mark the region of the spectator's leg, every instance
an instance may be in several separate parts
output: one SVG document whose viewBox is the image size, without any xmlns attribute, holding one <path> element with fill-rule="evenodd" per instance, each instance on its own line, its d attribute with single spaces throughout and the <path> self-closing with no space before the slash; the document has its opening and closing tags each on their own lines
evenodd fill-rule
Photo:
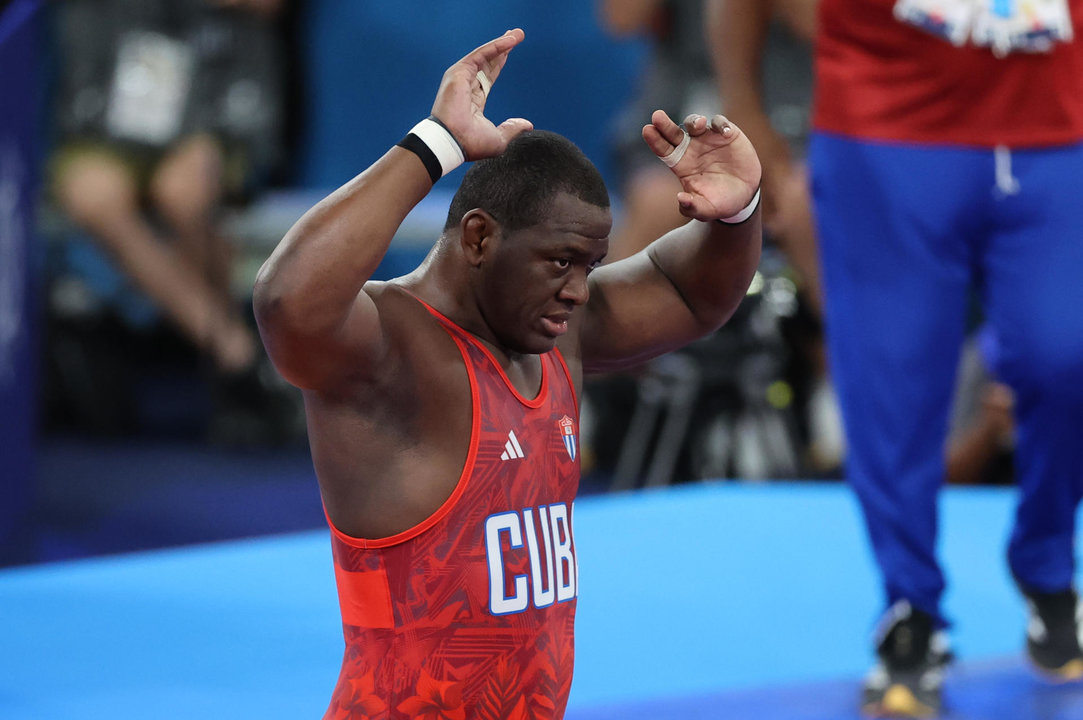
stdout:
<svg viewBox="0 0 1083 720">
<path fill-rule="evenodd" d="M 233 260 L 232 248 L 229 242 L 217 232 L 216 224 L 223 197 L 223 157 L 219 144 L 210 135 L 198 135 L 187 139 L 170 152 L 156 168 L 150 181 L 149 192 L 152 203 L 172 231 L 177 249 L 207 280 L 227 300 L 230 296 L 230 283 Z"/>
<path fill-rule="evenodd" d="M 212 288 L 171 246 L 160 239 L 141 213 L 137 183 L 129 170 L 121 161 L 107 153 L 87 151 L 68 158 L 55 178 L 55 193 L 62 208 L 70 218 L 100 242 L 130 279 L 151 298 L 196 346 L 209 353 L 220 369 L 235 370 L 250 366 L 256 355 L 255 340 L 244 324 L 229 311 Z"/>
</svg>

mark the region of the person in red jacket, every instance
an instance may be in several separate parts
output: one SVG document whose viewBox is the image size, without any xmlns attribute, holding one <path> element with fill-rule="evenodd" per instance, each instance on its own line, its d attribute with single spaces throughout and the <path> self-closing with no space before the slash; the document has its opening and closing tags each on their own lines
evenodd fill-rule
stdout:
<svg viewBox="0 0 1083 720">
<path fill-rule="evenodd" d="M 754 274 L 762 241 L 758 208 L 759 161 L 749 140 L 722 116 L 691 115 L 680 126 L 659 110 L 642 130 L 645 141 L 682 181 L 673 200 L 690 222 L 628 259 L 602 267 L 611 226 L 608 194 L 597 168 L 568 140 L 517 117 L 496 125 L 484 116 L 487 95 L 524 32 L 514 29 L 469 53 L 445 72 L 431 113 L 373 165 L 311 209 L 288 233 L 258 274 L 254 303 L 262 338 L 279 372 L 304 392 L 313 458 L 329 523 L 346 645 L 342 668 L 326 718 L 561 718 L 567 701 L 573 665 L 573 623 L 579 584 L 573 525 L 573 501 L 579 477 L 577 397 L 584 373 L 619 368 L 664 353 L 716 329 L 735 311 Z M 451 203 L 443 233 L 417 270 L 387 282 L 369 281 L 404 218 L 441 177 L 464 160 L 474 161 Z"/>
<path fill-rule="evenodd" d="M 1015 471 L 1021 496 L 1007 553 L 1010 570 L 1028 606 L 1026 648 L 1033 666 L 1056 681 L 1083 679 L 1082 610 L 1074 583 L 1076 516 L 1083 490 L 1083 314 L 1078 299 L 1083 250 L 1079 228 L 1083 217 L 1075 188 L 1083 169 L 1083 0 L 1020 2 L 953 0 L 819 0 L 815 34 L 813 134 L 807 155 L 822 274 L 829 355 L 847 436 L 847 477 L 862 506 L 873 553 L 881 572 L 886 606 L 877 634 L 877 662 L 864 684 L 862 705 L 870 715 L 927 716 L 940 710 L 943 672 L 951 657 L 942 597 L 947 583 L 937 557 L 937 495 L 948 473 L 944 449 L 959 357 L 978 299 L 986 326 L 997 342 L 995 375 L 1011 390 Z M 731 78 L 753 82 L 757 32 L 766 5 L 814 7 L 816 0 L 713 0 L 741 42 L 716 50 L 739 55 Z M 727 110 L 749 132 L 764 157 L 764 187 L 775 188 L 781 178 L 755 101 Z M 746 87 L 733 95 L 754 99 Z"/>
</svg>

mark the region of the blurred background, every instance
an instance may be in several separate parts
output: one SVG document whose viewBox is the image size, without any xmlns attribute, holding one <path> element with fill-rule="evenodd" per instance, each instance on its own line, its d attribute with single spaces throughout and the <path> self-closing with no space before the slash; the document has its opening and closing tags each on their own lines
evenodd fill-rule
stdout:
<svg viewBox="0 0 1083 720">
<path fill-rule="evenodd" d="M 625 3 L 451 1 L 419 4 L 412 13 L 390 4 L 316 0 L 173 0 L 67 0 L 49 2 L 9 1 L 3 15 L 0 256 L 0 436 L 4 495 L 0 562 L 21 564 L 318 527 L 324 522 L 308 454 L 299 395 L 280 381 L 262 356 L 249 306 L 254 273 L 292 223 L 316 201 L 371 163 L 427 113 L 443 70 L 468 49 L 514 26 L 524 27 L 528 39 L 513 55 L 486 112 L 493 119 L 519 115 L 572 138 L 598 165 L 610 186 L 615 210 L 614 257 L 639 249 L 626 235 L 644 213 L 638 181 L 639 129 L 654 106 L 679 114 L 720 108 L 703 33 L 700 3 L 663 3 L 642 18 L 629 17 Z M 823 388 L 815 303 L 809 303 L 798 267 L 769 238 L 761 269 L 738 316 L 717 335 L 629 374 L 592 379 L 584 397 L 584 493 L 703 480 L 837 479 L 844 449 L 829 389 Z M 780 32 L 765 64 L 765 82 L 773 119 L 800 157 L 807 129 L 810 76 L 807 47 Z M 376 277 L 387 278 L 414 268 L 437 235 L 463 168 L 443 180 L 403 226 Z"/>
</svg>

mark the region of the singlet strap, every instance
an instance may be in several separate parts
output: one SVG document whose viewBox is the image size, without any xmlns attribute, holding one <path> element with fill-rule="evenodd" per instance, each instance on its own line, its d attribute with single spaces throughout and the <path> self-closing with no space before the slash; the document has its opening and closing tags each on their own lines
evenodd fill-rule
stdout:
<svg viewBox="0 0 1083 720">
<path fill-rule="evenodd" d="M 563 365 L 563 358 L 555 359 L 550 357 L 555 353 L 560 353 L 556 349 L 540 355 L 542 376 L 539 390 L 535 398 L 525 398 L 510 380 L 503 368 L 491 351 L 476 337 L 455 323 L 423 300 L 412 293 L 404 291 L 427 309 L 429 313 L 435 317 L 454 339 L 465 342 L 484 356 L 498 375 L 520 403 L 529 408 L 535 409 L 541 406 L 548 398 L 550 379 L 550 362 L 554 365 Z M 568 369 L 564 365 L 565 373 Z"/>
</svg>

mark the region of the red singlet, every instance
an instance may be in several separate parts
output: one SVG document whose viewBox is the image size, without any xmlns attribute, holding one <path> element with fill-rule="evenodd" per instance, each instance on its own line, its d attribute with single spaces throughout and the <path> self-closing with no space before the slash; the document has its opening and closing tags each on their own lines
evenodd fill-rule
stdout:
<svg viewBox="0 0 1083 720">
<path fill-rule="evenodd" d="M 394 720 L 420 717 L 489 720 L 563 717 L 570 688 L 574 656 L 573 631 L 578 582 L 572 527 L 572 505 L 579 481 L 577 401 L 567 368 L 558 350 L 542 355 L 542 383 L 537 397 L 527 401 L 516 392 L 488 350 L 467 333 L 429 307 L 459 347 L 469 375 L 472 398 L 472 430 L 467 461 L 453 494 L 430 518 L 408 531 L 380 540 L 353 539 L 331 526 L 332 546 L 346 646 L 341 673 L 325 718 Z"/>
</svg>

